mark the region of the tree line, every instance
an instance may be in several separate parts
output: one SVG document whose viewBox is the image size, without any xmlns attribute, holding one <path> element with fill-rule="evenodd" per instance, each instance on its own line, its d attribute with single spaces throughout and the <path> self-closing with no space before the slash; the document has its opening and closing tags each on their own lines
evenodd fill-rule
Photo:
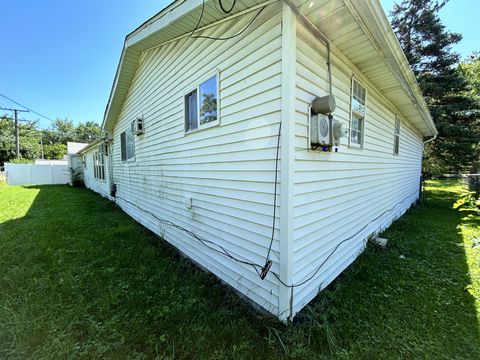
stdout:
<svg viewBox="0 0 480 360">
<path fill-rule="evenodd" d="M 425 146 L 423 166 L 424 175 L 431 176 L 448 173 L 475 173 L 479 172 L 480 152 L 480 52 L 475 52 L 462 62 L 458 53 L 452 50 L 452 46 L 462 41 L 462 35 L 448 30 L 441 22 L 439 12 L 449 1 L 421 0 L 404 0 L 395 5 L 390 15 L 392 26 L 422 90 L 431 114 L 439 133 L 437 138 Z"/>
<path fill-rule="evenodd" d="M 75 125 L 71 120 L 65 119 L 56 119 L 48 129 L 39 129 L 37 122 L 31 122 L 19 121 L 19 128 L 20 150 L 20 161 L 27 162 L 42 158 L 47 159 L 62 159 L 67 153 L 66 142 L 90 143 L 99 137 L 101 133 L 101 129 L 99 125 L 93 121 L 89 121 Z M 13 119 L 7 115 L 2 115 L 0 118 L 0 166 L 9 161 L 16 161 L 15 136 L 15 125 Z"/>
</svg>

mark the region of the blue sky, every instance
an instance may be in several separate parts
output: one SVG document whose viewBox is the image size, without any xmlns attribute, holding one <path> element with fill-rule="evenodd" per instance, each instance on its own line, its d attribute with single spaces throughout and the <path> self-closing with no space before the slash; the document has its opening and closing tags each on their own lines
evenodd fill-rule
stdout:
<svg viewBox="0 0 480 360">
<path fill-rule="evenodd" d="M 77 1 L 55 0 L 5 0 L 0 2 L 0 13 L 3 14 L 0 30 L 0 92 L 50 118 L 69 118 L 75 122 L 92 120 L 101 123 L 110 91 L 125 35 L 166 6 L 170 0 L 87 0 Z M 454 49 L 465 57 L 474 50 L 480 50 L 480 32 L 476 26 L 477 17 L 480 12 L 480 1 L 462 0 L 452 0 L 442 11 L 441 16 L 448 29 L 464 34 L 464 41 Z M 387 13 L 393 6 L 394 0 L 380 0 Z M 0 97 L 0 107 L 10 107 L 15 105 Z M 48 127 L 51 121 L 40 118 L 40 127 Z M 21 115 L 27 119 L 38 119 L 37 115 L 30 113 Z"/>
</svg>

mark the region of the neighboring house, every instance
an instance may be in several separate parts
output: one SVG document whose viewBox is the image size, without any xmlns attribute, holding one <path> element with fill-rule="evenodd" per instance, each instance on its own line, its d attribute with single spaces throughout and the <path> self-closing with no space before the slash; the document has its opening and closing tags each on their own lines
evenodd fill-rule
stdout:
<svg viewBox="0 0 480 360">
<path fill-rule="evenodd" d="M 223 14 L 213 1 L 176 1 L 127 36 L 103 123 L 107 138 L 82 150 L 86 185 L 112 199 L 131 216 L 264 309 L 284 320 L 292 317 L 345 269 L 364 249 L 366 239 L 382 230 L 409 208 L 419 197 L 423 140 L 437 133 L 419 88 L 379 2 L 359 0 L 273 1 L 250 0 L 236 2 L 229 14 Z M 329 119 L 316 112 L 333 113 L 333 135 L 328 131 Z M 334 109 L 330 93 L 337 103 Z"/>
</svg>

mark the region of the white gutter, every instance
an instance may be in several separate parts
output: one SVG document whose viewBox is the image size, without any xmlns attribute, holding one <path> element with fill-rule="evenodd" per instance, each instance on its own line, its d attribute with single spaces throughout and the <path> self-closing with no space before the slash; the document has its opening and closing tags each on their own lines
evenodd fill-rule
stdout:
<svg viewBox="0 0 480 360">
<path fill-rule="evenodd" d="M 428 139 L 424 141 L 423 140 L 423 145 L 424 145 L 435 140 L 436 139 L 438 134 L 435 134 L 434 136 L 429 139 Z"/>
</svg>

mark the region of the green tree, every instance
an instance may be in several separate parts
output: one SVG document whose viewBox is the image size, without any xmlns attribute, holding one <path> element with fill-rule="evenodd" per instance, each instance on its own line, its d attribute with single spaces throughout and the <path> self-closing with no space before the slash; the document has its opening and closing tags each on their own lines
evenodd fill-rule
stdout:
<svg viewBox="0 0 480 360">
<path fill-rule="evenodd" d="M 49 159 L 56 160 L 63 159 L 67 152 L 67 149 L 66 144 L 62 144 L 56 143 L 58 144 L 50 144 L 44 145 L 43 149 L 44 151 L 44 155 L 45 159 Z"/>
<path fill-rule="evenodd" d="M 424 171 L 428 174 L 451 172 L 459 172 L 469 170 L 475 159 L 475 148 L 479 141 L 478 120 L 478 102 L 468 94 L 468 83 L 458 68 L 459 55 L 451 50 L 451 46 L 459 42 L 462 38 L 461 34 L 449 32 L 441 22 L 438 13 L 448 1 L 420 0 L 403 0 L 400 4 L 396 4 L 391 14 L 393 27 L 420 86 L 422 90 L 439 133 L 438 138 L 426 146 L 425 150 Z"/>
<path fill-rule="evenodd" d="M 56 119 L 50 128 L 42 131 L 43 139 L 44 144 L 65 144 L 68 142 L 79 142 L 90 143 L 97 139 L 101 133 L 101 127 L 94 122 L 90 121 L 83 123 L 79 123 L 76 127 L 71 120 L 65 119 Z"/>
<path fill-rule="evenodd" d="M 480 52 L 474 52 L 468 59 L 459 64 L 459 70 L 467 81 L 469 85 L 468 93 L 476 102 L 480 104 Z M 474 162 L 472 168 L 472 173 L 480 173 L 480 142 L 477 142 L 475 149 L 475 155 Z M 480 132 L 480 114 L 477 113 L 476 131 Z"/>
<path fill-rule="evenodd" d="M 469 93 L 477 99 L 480 99 L 480 52 L 477 51 L 470 55 L 468 59 L 460 63 L 459 68 L 460 71 L 469 84 Z"/>
<path fill-rule="evenodd" d="M 94 141 L 100 137 L 101 133 L 101 127 L 96 123 L 92 121 L 88 121 L 84 123 L 79 123 L 75 130 L 75 137 L 74 141 L 79 142 L 86 143 L 90 143 Z"/>
<path fill-rule="evenodd" d="M 40 135 L 36 123 L 31 123 L 19 122 L 20 154 L 21 158 L 31 160 L 38 158 L 40 151 L 40 143 L 39 145 Z M 11 160 L 16 158 L 15 131 L 15 127 L 13 119 L 6 115 L 0 116 L 0 165 Z"/>
</svg>

